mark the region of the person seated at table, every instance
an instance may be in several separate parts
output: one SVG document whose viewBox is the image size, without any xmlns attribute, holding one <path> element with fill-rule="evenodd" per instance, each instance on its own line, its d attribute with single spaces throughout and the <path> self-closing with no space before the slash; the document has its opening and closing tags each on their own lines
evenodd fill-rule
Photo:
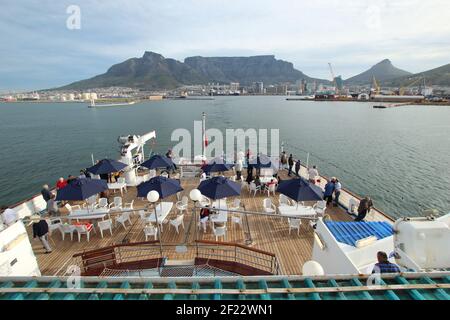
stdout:
<svg viewBox="0 0 450 320">
<path fill-rule="evenodd" d="M 276 183 L 275 179 L 271 179 L 270 182 L 267 183 L 267 185 L 268 189 L 271 185 L 276 185 Z"/>
<path fill-rule="evenodd" d="M 67 184 L 71 184 L 75 179 L 76 181 L 76 177 L 72 175 L 68 175 L 67 182 Z"/>
<path fill-rule="evenodd" d="M 206 205 L 204 209 L 203 207 L 200 211 L 200 223 L 202 224 L 205 234 L 206 232 L 206 224 L 208 220 L 211 213 L 211 212 L 208 205 Z"/>
<path fill-rule="evenodd" d="M 57 191 L 58 190 L 59 190 L 65 187 L 66 185 L 67 187 L 67 181 L 62 177 L 60 177 L 56 184 Z"/>
<path fill-rule="evenodd" d="M 261 181 L 259 175 L 256 175 L 255 179 L 254 180 L 255 185 L 257 186 L 261 186 Z"/>
</svg>

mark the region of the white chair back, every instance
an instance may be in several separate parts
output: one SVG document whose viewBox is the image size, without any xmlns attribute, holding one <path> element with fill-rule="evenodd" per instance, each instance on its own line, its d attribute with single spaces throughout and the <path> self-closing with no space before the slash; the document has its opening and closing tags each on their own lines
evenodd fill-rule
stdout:
<svg viewBox="0 0 450 320">
<path fill-rule="evenodd" d="M 299 219 L 289 218 L 289 224 L 291 228 L 299 228 L 301 224 L 301 219 Z"/>
<path fill-rule="evenodd" d="M 106 198 L 100 198 L 98 203 L 99 207 L 107 207 L 108 205 L 108 199 Z"/>
<path fill-rule="evenodd" d="M 326 201 L 322 200 L 318 201 L 316 204 L 316 208 L 318 209 L 322 209 L 326 208 Z"/>
<path fill-rule="evenodd" d="M 217 237 L 221 236 L 225 236 L 226 232 L 226 226 L 218 226 L 220 227 L 215 227 L 214 230 L 214 235 Z"/>
<path fill-rule="evenodd" d="M 114 197 L 114 207 L 121 207 L 122 205 L 122 197 L 117 196 L 119 197 Z"/>
<path fill-rule="evenodd" d="M 272 202 L 270 198 L 265 198 L 263 201 L 263 206 L 266 208 L 271 208 L 272 206 Z"/>
<path fill-rule="evenodd" d="M 117 181 L 117 182 L 122 184 L 126 182 L 125 178 L 123 177 L 119 177 Z"/>
<path fill-rule="evenodd" d="M 98 227 L 101 229 L 105 230 L 106 229 L 110 229 L 108 228 L 112 227 L 112 220 L 110 219 L 102 221 L 100 221 L 98 223 Z"/>
</svg>

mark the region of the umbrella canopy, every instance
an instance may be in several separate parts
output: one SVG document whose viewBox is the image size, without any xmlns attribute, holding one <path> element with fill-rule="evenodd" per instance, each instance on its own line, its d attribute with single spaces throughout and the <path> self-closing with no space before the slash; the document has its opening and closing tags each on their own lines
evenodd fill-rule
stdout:
<svg viewBox="0 0 450 320">
<path fill-rule="evenodd" d="M 297 178 L 299 179 L 294 179 L 281 181 L 277 189 L 277 191 L 298 202 L 301 201 L 317 201 L 323 199 L 323 192 L 321 188 L 315 185 L 310 183 L 306 180 L 302 178 Z"/>
<path fill-rule="evenodd" d="M 127 167 L 127 165 L 121 162 L 115 160 L 109 159 L 103 159 L 93 166 L 87 169 L 90 173 L 98 175 L 101 174 L 107 174 L 120 171 Z"/>
<path fill-rule="evenodd" d="M 149 192 L 154 190 L 158 192 L 161 199 L 177 193 L 183 190 L 178 180 L 167 178 L 162 176 L 158 176 L 153 178 L 148 181 L 144 182 L 137 186 L 137 197 L 146 197 Z"/>
<path fill-rule="evenodd" d="M 276 170 L 278 169 L 278 167 L 270 157 L 266 155 L 262 154 L 261 154 L 256 157 L 257 158 L 254 157 L 250 159 L 250 163 L 253 167 L 254 168 L 258 169 L 263 168 L 270 168 Z"/>
<path fill-rule="evenodd" d="M 93 179 L 77 178 L 71 182 L 63 188 L 57 191 L 56 201 L 66 200 L 70 200 L 79 201 L 84 200 L 105 190 L 108 189 L 107 183 L 103 180 L 97 179 Z"/>
<path fill-rule="evenodd" d="M 221 176 L 215 177 L 201 182 L 198 188 L 203 195 L 207 197 L 215 200 L 220 199 L 231 196 L 235 196 L 240 195 L 241 189 L 241 185 L 226 178 Z"/>
<path fill-rule="evenodd" d="M 165 168 L 174 166 L 173 165 L 173 161 L 169 158 L 164 156 L 159 155 L 155 155 L 148 159 L 140 165 L 149 169 Z"/>
<path fill-rule="evenodd" d="M 230 170 L 234 165 L 234 164 L 225 163 L 225 161 L 221 158 L 216 158 L 203 167 L 202 170 L 205 172 L 221 172 Z"/>
</svg>

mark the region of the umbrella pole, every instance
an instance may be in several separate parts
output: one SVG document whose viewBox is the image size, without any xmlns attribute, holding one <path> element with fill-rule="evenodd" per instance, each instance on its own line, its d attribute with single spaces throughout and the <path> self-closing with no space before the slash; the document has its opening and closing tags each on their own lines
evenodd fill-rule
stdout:
<svg viewBox="0 0 450 320">
<path fill-rule="evenodd" d="M 162 259 L 163 257 L 163 249 L 161 239 L 161 231 L 156 210 L 156 206 L 154 206 L 155 221 L 156 221 L 158 231 L 158 235 L 160 247 L 160 253 Z"/>
</svg>

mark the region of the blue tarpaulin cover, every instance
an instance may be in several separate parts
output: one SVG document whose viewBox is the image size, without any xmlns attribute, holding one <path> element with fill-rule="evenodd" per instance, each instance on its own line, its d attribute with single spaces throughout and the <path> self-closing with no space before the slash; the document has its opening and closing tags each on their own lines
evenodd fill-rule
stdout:
<svg viewBox="0 0 450 320">
<path fill-rule="evenodd" d="M 387 237 L 393 235 L 393 230 L 391 225 L 387 222 L 346 222 L 326 221 L 325 223 L 328 228 L 338 242 L 344 243 L 353 246 L 355 246 L 356 241 L 372 236 L 376 236 L 379 240 Z"/>
</svg>

